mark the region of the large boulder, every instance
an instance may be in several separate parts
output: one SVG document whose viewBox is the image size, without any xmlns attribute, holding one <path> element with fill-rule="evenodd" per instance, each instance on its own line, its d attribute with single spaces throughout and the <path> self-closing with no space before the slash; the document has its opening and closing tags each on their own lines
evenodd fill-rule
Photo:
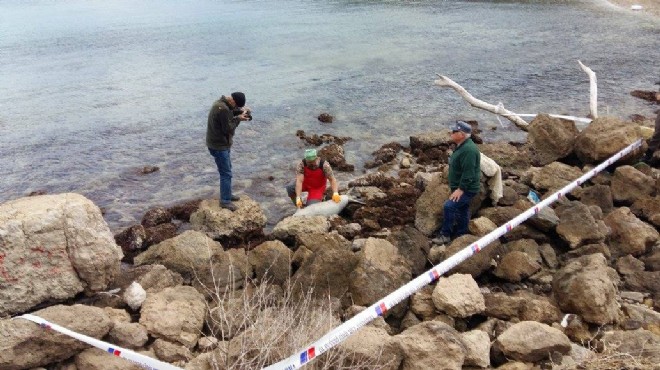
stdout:
<svg viewBox="0 0 660 370">
<path fill-rule="evenodd" d="M 559 162 L 553 162 L 537 170 L 531 172 L 531 184 L 536 190 L 551 193 L 562 188 L 583 175 L 582 171 L 578 168 Z"/>
<path fill-rule="evenodd" d="M 618 321 L 620 313 L 617 301 L 618 286 L 618 275 L 615 270 L 608 266 L 607 262 L 602 254 L 598 253 L 577 258 L 571 261 L 554 275 L 552 284 L 554 297 L 562 311 L 580 315 L 586 322 L 602 325 Z"/>
<path fill-rule="evenodd" d="M 604 222 L 611 230 L 610 250 L 614 256 L 622 256 L 628 254 L 635 256 L 641 255 L 647 252 L 658 240 L 660 236 L 657 230 L 652 226 L 647 224 L 640 220 L 626 207 L 620 207 L 613 211 L 604 218 Z"/>
<path fill-rule="evenodd" d="M 488 293 L 484 295 L 486 307 L 485 311 L 485 315 L 504 320 L 510 320 L 516 318 L 525 321 L 535 321 L 549 324 L 561 320 L 562 313 L 556 305 L 547 298 L 542 296 L 532 295 L 523 292 L 511 295 L 497 292 L 499 293 Z"/>
<path fill-rule="evenodd" d="M 568 337 L 558 329 L 549 326 L 541 323 L 530 321 L 524 321 L 515 324 L 499 335 L 493 345 L 494 351 L 501 352 L 509 359 L 527 362 L 536 362 L 548 358 L 550 354 L 556 351 L 562 354 L 568 354 L 571 349 L 571 343 Z"/>
<path fill-rule="evenodd" d="M 432 299 L 434 304 L 437 309 L 446 313 L 453 317 L 464 318 L 481 313 L 485 310 L 485 303 L 483 295 L 480 291 L 479 286 L 471 275 L 467 274 L 454 274 L 448 277 L 441 277 L 434 289 L 432 295 Z"/>
<path fill-rule="evenodd" d="M 610 157 L 642 137 L 640 126 L 636 124 L 622 121 L 613 117 L 601 117 L 594 120 L 579 134 L 575 143 L 575 147 L 574 151 L 579 159 L 584 163 L 598 163 Z M 643 147 L 637 157 L 645 150 L 646 144 L 643 144 Z M 633 158 L 630 154 L 628 157 Z"/>
<path fill-rule="evenodd" d="M 263 233 L 263 227 L 265 226 L 267 219 L 259 204 L 243 194 L 239 200 L 233 203 L 239 208 L 233 212 L 227 209 L 221 208 L 217 199 L 208 199 L 201 202 L 198 209 L 190 217 L 190 222 L 194 230 L 203 232 L 213 239 L 221 239 L 225 238 L 242 239 L 255 235 L 259 235 Z"/>
<path fill-rule="evenodd" d="M 224 251 L 221 244 L 211 239 L 203 233 L 197 231 L 189 230 L 176 237 L 153 246 L 136 257 L 133 262 L 137 265 L 160 264 L 171 270 L 180 274 L 185 278 L 212 290 L 216 288 L 222 289 L 229 285 L 240 286 L 245 278 L 251 275 L 251 269 L 247 263 L 247 257 L 244 250 L 234 250 Z"/>
<path fill-rule="evenodd" d="M 123 255 L 113 236 L 104 220 L 98 207 L 88 199 L 78 194 L 69 193 L 57 195 L 46 195 L 23 198 L 0 204 L 0 316 L 24 312 L 42 303 L 55 302 L 71 298 L 82 291 L 93 292 L 105 290 L 109 284 L 119 273 L 120 261 Z"/>
<path fill-rule="evenodd" d="M 496 256 L 502 252 L 502 247 L 499 241 L 499 239 L 486 246 L 480 246 L 481 250 L 455 267 L 447 273 L 452 274 L 456 273 L 463 274 L 470 274 L 474 278 L 476 278 L 485 272 L 489 270 L 491 266 L 491 262 Z M 444 253 L 445 259 L 455 254 L 479 240 L 480 238 L 476 236 L 466 234 L 453 240 Z"/>
<path fill-rule="evenodd" d="M 516 147 L 507 143 L 486 143 L 479 146 L 480 151 L 492 159 L 506 171 L 521 171 L 529 168 L 531 164 L 531 160 L 529 155 L 527 155 Z"/>
<path fill-rule="evenodd" d="M 259 245 L 248 253 L 248 259 L 254 270 L 256 277 L 259 281 L 268 281 L 274 284 L 280 285 L 285 283 L 290 278 L 291 269 L 292 251 L 279 241 L 268 241 Z"/>
<path fill-rule="evenodd" d="M 75 356 L 74 362 L 77 369 L 96 370 L 140 370 L 145 368 L 143 367 L 132 363 L 127 359 L 115 356 L 110 356 L 107 351 L 96 348 L 90 348 Z"/>
<path fill-rule="evenodd" d="M 408 282 L 412 276 L 410 267 L 396 247 L 384 239 L 368 238 L 358 256 L 358 264 L 350 276 L 350 289 L 354 304 L 368 306 Z M 403 316 L 406 307 L 398 304 L 395 308 L 390 308 L 397 317 Z"/>
<path fill-rule="evenodd" d="M 194 347 L 199 339 L 204 322 L 206 310 L 206 303 L 204 296 L 191 287 L 187 286 L 176 286 L 148 296 L 141 308 L 139 323 L 146 328 L 151 336 L 182 344 L 189 348 Z"/>
<path fill-rule="evenodd" d="M 370 326 L 365 326 L 350 336 L 338 346 L 339 350 L 350 354 L 344 362 L 345 368 L 352 368 L 357 364 L 368 364 L 379 369 L 388 370 L 398 370 L 401 364 L 402 358 L 402 350 L 384 329 Z"/>
<path fill-rule="evenodd" d="M 530 154 L 532 161 L 535 166 L 544 166 L 567 156 L 572 153 L 576 138 L 579 132 L 575 125 L 574 121 L 551 117 L 546 114 L 539 114 L 530 123 L 528 127 L 528 136 L 526 148 Z"/>
<path fill-rule="evenodd" d="M 556 228 L 557 234 L 565 241 L 569 244 L 570 248 L 576 248 L 586 244 L 590 244 L 603 242 L 607 236 L 607 229 L 602 221 L 594 218 L 588 206 L 580 202 L 574 201 L 561 207 L 559 222 Z"/>
<path fill-rule="evenodd" d="M 325 233 L 330 229 L 330 224 L 326 216 L 309 216 L 295 217 L 291 216 L 286 218 L 285 218 L 276 224 L 271 235 L 272 237 L 286 242 L 291 240 L 295 240 L 298 236 L 306 234 L 320 234 Z"/>
<path fill-rule="evenodd" d="M 351 283 L 350 275 L 358 263 L 358 257 L 350 250 L 336 248 L 338 249 L 321 249 L 313 253 L 302 261 L 301 265 L 292 278 L 294 286 L 294 291 L 298 294 L 305 294 L 311 290 L 315 297 L 325 297 L 329 296 L 338 298 L 342 298 L 348 291 Z"/>
<path fill-rule="evenodd" d="M 430 241 L 425 235 L 415 228 L 411 226 L 406 226 L 401 230 L 393 231 L 387 238 L 399 251 L 399 252 L 410 266 L 413 276 L 417 276 L 425 271 L 426 260 L 426 256 L 428 253 Z"/>
<path fill-rule="evenodd" d="M 406 330 L 394 337 L 403 351 L 403 361 L 400 370 L 434 369 L 457 370 L 462 369 L 467 351 L 459 333 L 455 329 L 448 325 L 437 321 L 425 321 Z"/>
<path fill-rule="evenodd" d="M 607 214 L 612 211 L 614 207 L 613 202 L 613 198 L 610 187 L 606 185 L 596 185 L 584 188 L 580 196 L 580 201 L 584 204 L 588 206 L 594 205 L 602 209 L 603 214 Z"/>
<path fill-rule="evenodd" d="M 435 175 L 431 181 L 426 187 L 424 191 L 418 199 L 416 203 L 415 227 L 425 235 L 430 236 L 437 230 L 441 223 L 443 216 L 443 211 L 444 201 L 450 196 L 450 191 L 447 181 L 446 172 L 442 172 Z"/>
<path fill-rule="evenodd" d="M 541 269 L 541 265 L 536 260 L 536 259 L 528 254 L 521 251 L 512 251 L 504 255 L 495 270 L 493 274 L 507 281 L 517 283 L 529 277 Z"/>
<path fill-rule="evenodd" d="M 660 228 L 660 195 L 657 195 L 653 197 L 646 197 L 639 199 L 630 207 L 632 212 L 638 217 L 646 220 L 653 225 L 658 228 Z"/>
<path fill-rule="evenodd" d="M 614 201 L 629 205 L 642 198 L 650 196 L 653 192 L 655 187 L 655 181 L 652 177 L 645 174 L 633 167 L 628 165 L 618 167 L 615 171 L 611 181 L 611 188 L 613 199 Z"/>
<path fill-rule="evenodd" d="M 85 343 L 71 337 L 52 330 L 45 330 L 35 323 L 21 319 L 5 319 L 0 321 L 0 368 L 4 370 L 18 370 L 29 369 L 65 360 L 89 346 Z M 59 325 L 75 332 L 99 339 L 103 338 L 110 330 L 112 326 L 112 321 L 106 312 L 101 308 L 82 305 L 75 305 L 71 306 L 57 305 L 32 313 L 52 323 Z"/>
<path fill-rule="evenodd" d="M 490 364 L 490 356 L 491 342 L 489 336 L 485 331 L 479 330 L 472 330 L 472 331 L 461 333 L 461 338 L 466 350 L 464 366 L 474 366 L 482 368 L 487 368 Z"/>
</svg>

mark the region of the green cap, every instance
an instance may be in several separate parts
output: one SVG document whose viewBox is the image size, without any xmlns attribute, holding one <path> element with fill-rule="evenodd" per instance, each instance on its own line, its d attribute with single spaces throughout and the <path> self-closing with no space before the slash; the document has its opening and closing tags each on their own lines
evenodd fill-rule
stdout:
<svg viewBox="0 0 660 370">
<path fill-rule="evenodd" d="M 317 150 L 315 149 L 306 149 L 304 155 L 305 160 L 310 160 L 308 161 L 315 160 L 317 157 Z"/>
</svg>

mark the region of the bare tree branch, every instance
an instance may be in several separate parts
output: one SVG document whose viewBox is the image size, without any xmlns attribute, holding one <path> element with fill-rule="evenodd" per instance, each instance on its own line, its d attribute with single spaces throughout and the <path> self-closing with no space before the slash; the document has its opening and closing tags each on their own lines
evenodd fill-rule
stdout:
<svg viewBox="0 0 660 370">
<path fill-rule="evenodd" d="M 589 76 L 590 84 L 590 113 L 592 118 L 595 119 L 598 117 L 597 110 L 597 83 L 596 74 L 589 67 L 585 66 L 582 62 L 578 60 L 578 62 L 583 71 Z"/>
<path fill-rule="evenodd" d="M 514 123 L 518 127 L 524 131 L 528 131 L 528 123 L 514 113 L 500 106 L 493 105 L 478 99 L 473 96 L 463 87 L 447 77 L 439 74 L 440 79 L 434 81 L 435 85 L 443 87 L 450 87 L 453 89 L 471 105 L 473 106 L 502 116 Z"/>
</svg>

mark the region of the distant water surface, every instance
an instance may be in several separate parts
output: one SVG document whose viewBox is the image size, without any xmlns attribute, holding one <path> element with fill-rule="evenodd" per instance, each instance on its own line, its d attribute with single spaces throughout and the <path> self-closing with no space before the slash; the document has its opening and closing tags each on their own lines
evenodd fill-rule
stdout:
<svg viewBox="0 0 660 370">
<path fill-rule="evenodd" d="M 494 116 L 470 107 L 452 90 L 432 86 L 437 72 L 449 76 L 479 98 L 521 113 L 550 112 L 584 116 L 588 111 L 588 79 L 576 62 L 581 60 L 598 74 L 600 112 L 625 117 L 635 113 L 652 116 L 652 107 L 629 95 L 630 90 L 658 88 L 652 84 L 660 79 L 660 21 L 589 1 L 347 1 L 275 0 L 231 1 L 192 0 L 96 1 L 70 0 L 5 0 L 0 3 L 0 202 L 17 198 L 34 191 L 83 193 L 106 211 L 106 219 L 114 231 L 138 221 L 147 208 L 193 198 L 217 196 L 217 172 L 204 144 L 207 111 L 214 99 L 237 89 L 245 92 L 256 119 L 239 127 L 232 150 L 235 192 L 248 194 L 265 207 L 271 225 L 292 210 L 282 188 L 293 176 L 293 169 L 305 146 L 295 137 L 296 130 L 353 137 L 345 146 L 348 162 L 357 164 L 356 174 L 339 174 L 342 182 L 362 173 L 362 165 L 379 146 L 395 140 L 405 144 L 412 133 L 443 129 L 454 119 L 477 119 L 483 127 L 499 127 L 485 135 L 487 140 L 523 140 L 519 129 L 502 127 Z M 334 124 L 322 125 L 315 118 L 324 111 L 336 116 Z M 160 172 L 142 176 L 135 174 L 144 165 L 160 166 Z"/>
</svg>

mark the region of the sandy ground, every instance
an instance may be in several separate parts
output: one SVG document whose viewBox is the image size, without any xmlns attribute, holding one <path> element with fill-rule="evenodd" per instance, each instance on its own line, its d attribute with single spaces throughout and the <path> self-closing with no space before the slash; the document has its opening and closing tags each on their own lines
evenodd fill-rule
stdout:
<svg viewBox="0 0 660 370">
<path fill-rule="evenodd" d="M 631 5 L 641 5 L 644 9 L 637 11 L 633 11 L 636 13 L 650 14 L 660 19 L 660 0 L 606 0 L 610 3 L 615 6 L 631 11 Z"/>
</svg>

